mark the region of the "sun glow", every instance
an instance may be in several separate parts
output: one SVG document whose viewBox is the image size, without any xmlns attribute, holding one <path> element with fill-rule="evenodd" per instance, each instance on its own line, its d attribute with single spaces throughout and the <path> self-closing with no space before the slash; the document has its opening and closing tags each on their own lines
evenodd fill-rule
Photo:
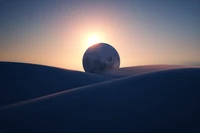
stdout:
<svg viewBox="0 0 200 133">
<path fill-rule="evenodd" d="M 89 36 L 88 39 L 88 45 L 89 47 L 97 43 L 100 43 L 101 41 L 101 37 L 96 35 L 92 35 L 94 36 Z"/>
</svg>

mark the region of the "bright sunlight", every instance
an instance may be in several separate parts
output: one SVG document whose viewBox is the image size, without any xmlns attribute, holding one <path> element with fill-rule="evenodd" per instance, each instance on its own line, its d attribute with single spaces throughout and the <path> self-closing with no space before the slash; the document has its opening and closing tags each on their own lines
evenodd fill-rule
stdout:
<svg viewBox="0 0 200 133">
<path fill-rule="evenodd" d="M 88 45 L 89 47 L 97 43 L 101 42 L 102 37 L 101 39 L 101 37 L 96 35 L 91 35 L 93 36 L 89 36 L 88 39 Z"/>
</svg>

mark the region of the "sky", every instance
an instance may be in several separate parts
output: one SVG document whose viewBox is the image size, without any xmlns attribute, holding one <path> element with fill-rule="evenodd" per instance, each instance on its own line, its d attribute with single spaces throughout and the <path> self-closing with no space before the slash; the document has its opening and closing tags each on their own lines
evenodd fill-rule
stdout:
<svg viewBox="0 0 200 133">
<path fill-rule="evenodd" d="M 4 61 L 23 62 L 46 65 L 59 67 L 63 68 L 83 71 L 82 62 L 83 55 L 87 48 L 91 45 L 91 41 L 96 37 L 98 41 L 107 43 L 113 46 L 119 53 L 121 61 L 120 67 L 156 64 L 189 65 L 200 65 L 200 0 L 125 0 L 40 0 L 29 1 L 25 0 L 0 0 L 0 61 Z"/>
</svg>

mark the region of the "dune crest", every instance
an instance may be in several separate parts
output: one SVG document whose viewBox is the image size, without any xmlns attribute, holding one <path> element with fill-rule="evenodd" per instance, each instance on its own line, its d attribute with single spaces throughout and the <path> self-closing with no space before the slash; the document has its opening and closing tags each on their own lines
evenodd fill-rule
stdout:
<svg viewBox="0 0 200 133">
<path fill-rule="evenodd" d="M 102 75 L 110 77 L 119 78 L 130 76 L 133 76 L 142 74 L 155 72 L 164 70 L 168 70 L 184 68 L 200 68 L 200 67 L 194 66 L 177 65 L 145 65 L 141 66 L 137 66 L 129 67 L 125 67 L 117 69 L 115 69 L 107 71 L 101 73 Z"/>
<path fill-rule="evenodd" d="M 0 62 L 0 82 L 1 80 L 0 89 L 0 106 L 11 104 L 18 102 L 31 99 L 58 92 L 78 87 L 92 84 L 107 81 L 111 79 L 104 76 L 81 72 L 52 67 L 40 65 L 24 63 L 4 62 Z"/>
</svg>

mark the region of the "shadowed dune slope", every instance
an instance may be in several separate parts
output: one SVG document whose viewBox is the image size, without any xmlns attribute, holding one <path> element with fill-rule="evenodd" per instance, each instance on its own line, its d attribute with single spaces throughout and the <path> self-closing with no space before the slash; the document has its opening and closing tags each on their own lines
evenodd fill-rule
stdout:
<svg viewBox="0 0 200 133">
<path fill-rule="evenodd" d="M 192 66 L 176 65 L 145 65 L 143 66 L 137 66 L 131 67 L 127 67 L 116 69 L 111 70 L 103 72 L 102 74 L 101 72 L 102 75 L 111 77 L 115 78 L 119 78 L 128 76 L 132 76 L 148 73 L 157 72 L 155 71 L 170 70 L 174 69 L 187 68 L 197 68 L 196 66 Z"/>
<path fill-rule="evenodd" d="M 77 71 L 74 71 L 57 68 L 39 65 L 30 64 L 22 63 L 0 62 L 0 106 L 17 102 L 30 99 L 61 91 L 73 88 L 87 85 L 101 82 L 106 81 L 111 79 L 106 77 L 105 77 Z"/>
<path fill-rule="evenodd" d="M 103 133 L 154 133 L 193 133 L 199 130 L 200 121 L 200 109 L 199 105 L 200 101 L 200 69 L 196 68 L 186 68 L 184 69 L 180 69 L 163 71 L 140 75 L 97 84 L 78 88 L 39 98 L 19 104 L 12 105 L 5 108 L 0 108 L 0 130 L 5 131 L 19 133 L 34 133 L 43 132 L 56 133 L 54 132 L 62 133 L 66 132 L 75 133 Z"/>
</svg>

